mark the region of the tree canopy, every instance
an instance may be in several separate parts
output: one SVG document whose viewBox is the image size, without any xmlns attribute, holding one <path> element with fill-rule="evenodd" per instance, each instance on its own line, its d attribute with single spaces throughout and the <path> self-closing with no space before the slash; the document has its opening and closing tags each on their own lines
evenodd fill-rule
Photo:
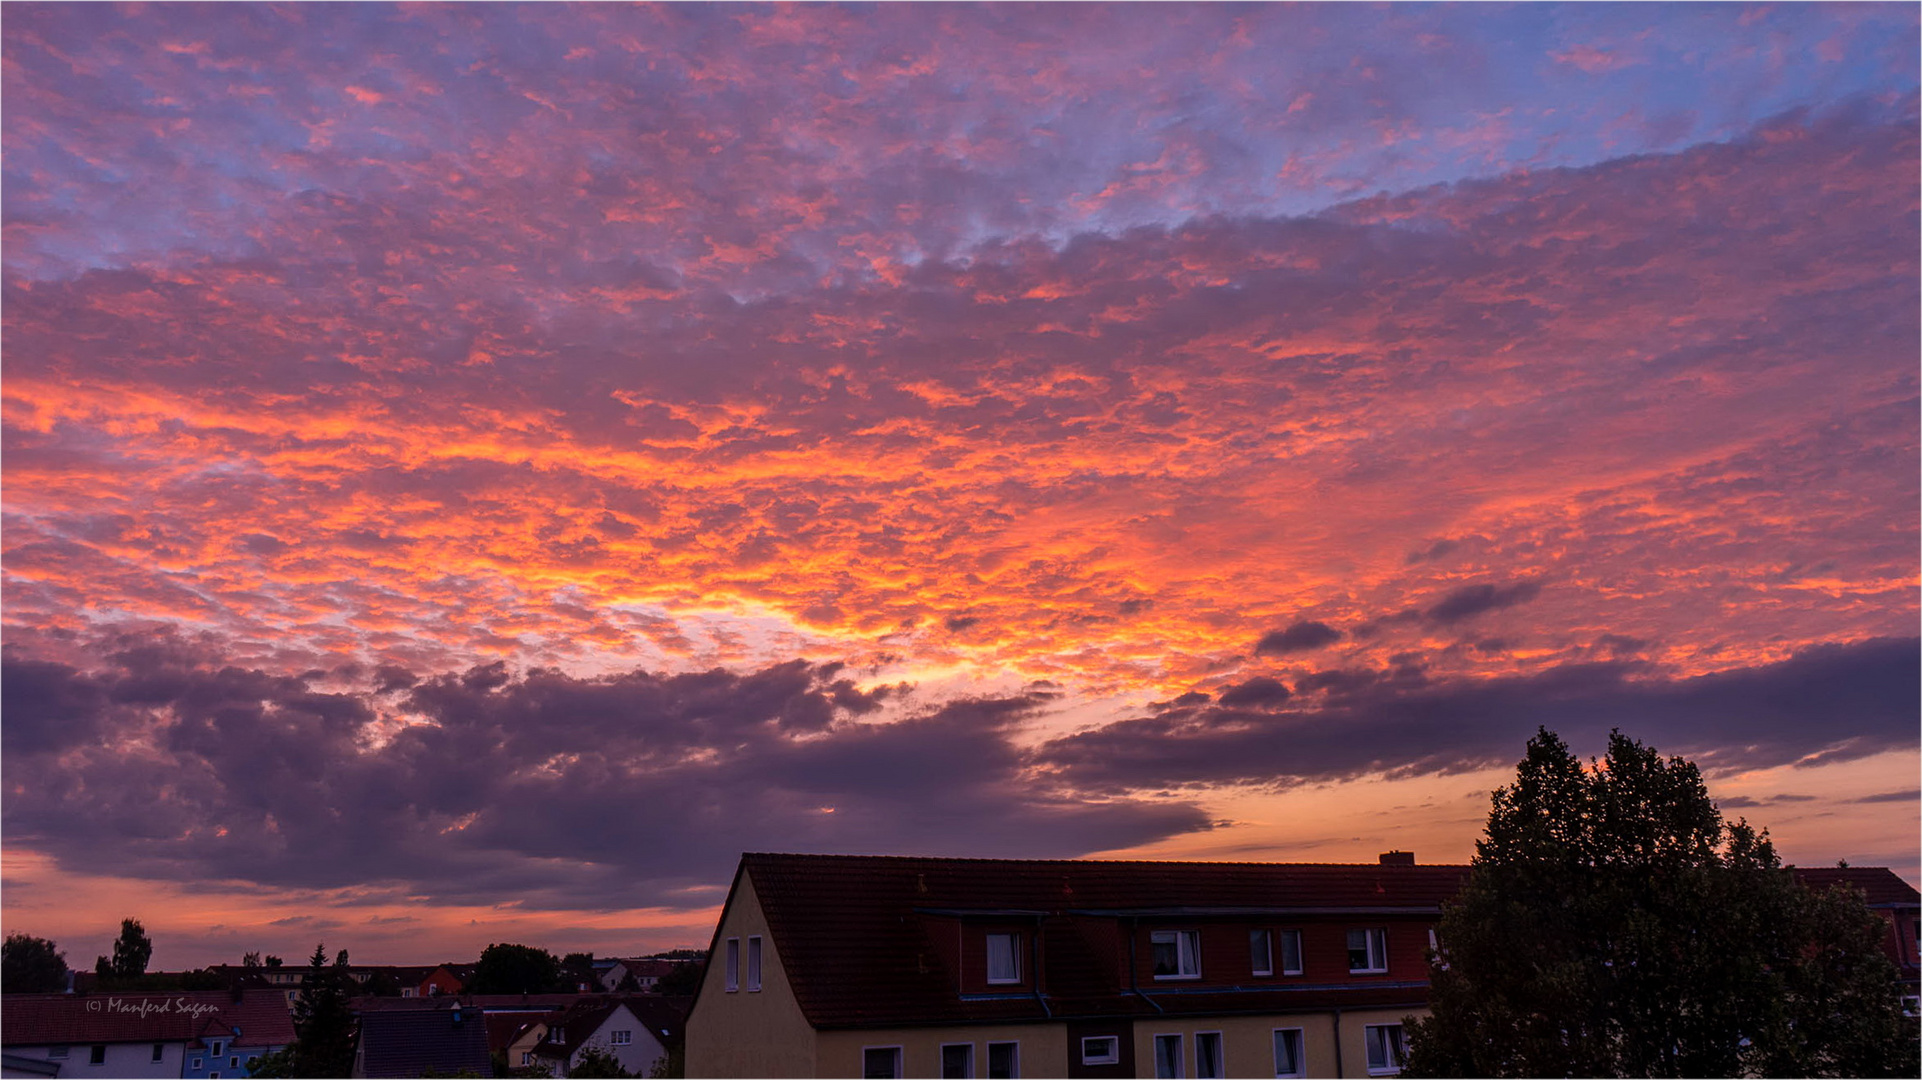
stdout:
<svg viewBox="0 0 1922 1080">
<path fill-rule="evenodd" d="M 472 993 L 497 994 L 522 994 L 573 991 L 574 987 L 566 982 L 559 960 L 545 950 L 520 944 L 494 943 L 483 950 L 472 979 L 467 982 L 467 990 Z"/>
<path fill-rule="evenodd" d="M 1695 765 L 1613 732 L 1605 758 L 1586 769 L 1557 736 L 1543 728 L 1530 743 L 1513 784 L 1498 791 L 1466 885 L 1441 919 L 1428 1016 L 1411 1025 L 1407 1076 L 1914 1076 L 1918 1068 L 1916 1023 L 1902 1016 L 1896 970 L 1881 949 L 1887 926 L 1850 888 L 1812 893 L 1782 866 L 1765 830 L 1723 822 Z"/>
<path fill-rule="evenodd" d="M 324 944 L 317 944 L 294 1008 L 295 1043 L 278 1054 L 264 1056 L 251 1073 L 256 1077 L 348 1077 L 356 1051 L 356 1025 L 349 1001 L 354 989 L 347 950 L 340 950 L 331 965 L 327 961 Z"/>
<path fill-rule="evenodd" d="M 64 957 L 53 941 L 17 932 L 7 934 L 0 948 L 0 988 L 9 993 L 32 992 L 59 992 L 66 989 L 67 967 Z"/>
<path fill-rule="evenodd" d="M 139 920 L 128 918 L 123 920 L 120 933 L 113 946 L 111 959 L 105 955 L 97 957 L 95 968 L 96 975 L 103 986 L 127 987 L 136 984 L 145 973 L 153 951 L 152 943 Z"/>
</svg>

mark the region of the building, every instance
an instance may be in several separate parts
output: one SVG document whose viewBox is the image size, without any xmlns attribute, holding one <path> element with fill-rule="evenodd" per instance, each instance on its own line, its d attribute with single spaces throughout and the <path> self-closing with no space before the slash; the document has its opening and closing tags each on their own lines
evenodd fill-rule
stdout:
<svg viewBox="0 0 1922 1080">
<path fill-rule="evenodd" d="M 712 944 L 711 961 L 687 1022 L 686 1076 L 1069 1077 L 1389 1076 L 1401 1068 L 1403 1018 L 1425 1012 L 1429 953 L 1443 903 L 1459 889 L 1466 866 L 1417 866 L 1411 854 L 1394 851 L 1367 865 L 992 860 L 749 854 L 741 859 Z M 1913 957 L 1917 892 L 1885 869 L 1811 872 L 1811 884 L 1855 883 L 1893 920 L 1891 950 Z"/>
<path fill-rule="evenodd" d="M 668 1056 L 668 1043 L 673 1041 L 678 1021 L 670 1021 L 657 1002 L 647 1004 L 630 997 L 619 1000 L 585 1001 L 543 1019 L 547 1033 L 531 1047 L 529 1064 L 546 1069 L 549 1076 L 562 1077 L 571 1075 L 584 1052 L 594 1048 L 613 1057 L 629 1075 L 644 1076 Z M 641 1013 L 652 1013 L 647 1019 Z"/>
<path fill-rule="evenodd" d="M 265 990 L 71 994 L 0 994 L 0 1042 L 4 1042 L 6 1075 L 199 1078 L 246 1077 L 258 1057 L 283 1049 L 295 1039 L 292 1021 L 277 992 Z"/>
<path fill-rule="evenodd" d="M 491 1076 L 493 1072 L 489 1052 L 487 1028 L 480 1009 L 455 1007 L 435 1009 L 388 1010 L 366 1013 L 359 1018 L 359 1037 L 351 1077 L 419 1077 L 430 1074 L 445 1076 L 464 1075 Z"/>
</svg>

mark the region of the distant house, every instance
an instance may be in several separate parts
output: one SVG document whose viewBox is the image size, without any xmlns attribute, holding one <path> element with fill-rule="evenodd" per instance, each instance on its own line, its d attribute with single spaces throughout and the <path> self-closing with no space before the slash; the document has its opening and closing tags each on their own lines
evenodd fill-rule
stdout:
<svg viewBox="0 0 1922 1080">
<path fill-rule="evenodd" d="M 545 1038 L 548 1029 L 541 1016 L 522 1013 L 494 1013 L 485 1016 L 490 1054 L 500 1054 L 510 1067 L 529 1067 L 534 1065 L 533 1049 Z"/>
<path fill-rule="evenodd" d="M 630 1075 L 645 1076 L 669 1054 L 669 1047 L 680 1041 L 682 1021 L 677 1007 L 663 1000 L 630 995 L 616 999 L 581 1003 L 543 1018 L 546 1032 L 528 1051 L 528 1064 L 545 1069 L 550 1076 L 563 1077 L 571 1075 L 583 1052 L 593 1047 L 611 1055 Z M 510 1056 L 510 1064 L 522 1063 Z"/>
<path fill-rule="evenodd" d="M 456 1007 L 435 1009 L 401 1009 L 370 1012 L 360 1016 L 359 1041 L 351 1073 L 352 1077 L 420 1077 L 429 1073 L 449 1075 L 465 1073 L 486 1077 L 494 1075 L 489 1055 L 487 1029 L 480 1009 Z"/>
<path fill-rule="evenodd" d="M 1467 866 L 1417 866 L 1412 855 L 1396 851 L 1365 865 L 991 860 L 744 854 L 712 942 L 711 961 L 687 1022 L 685 1075 L 788 1077 L 1380 1077 L 1398 1074 L 1403 1060 L 1403 1018 L 1426 1013 L 1428 960 L 1443 902 L 1459 891 Z M 1884 868 L 1803 872 L 1810 885 L 1854 883 L 1894 919 L 1890 950 L 1913 957 L 1918 893 Z"/>
<path fill-rule="evenodd" d="M 6 1075 L 202 1078 L 247 1077 L 258 1057 L 284 1048 L 295 1039 L 291 1019 L 275 990 L 162 992 L 158 993 L 36 994 L 0 994 L 0 1043 L 4 1043 Z"/>
<path fill-rule="evenodd" d="M 466 982 L 472 978 L 475 965 L 459 964 L 443 964 L 434 968 L 415 985 L 415 996 L 427 997 L 461 993 Z"/>
<path fill-rule="evenodd" d="M 594 969 L 604 991 L 618 993 L 629 976 L 633 976 L 635 988 L 642 992 L 654 992 L 661 979 L 678 966 L 689 961 L 649 957 L 645 958 L 607 958 L 594 961 Z"/>
</svg>

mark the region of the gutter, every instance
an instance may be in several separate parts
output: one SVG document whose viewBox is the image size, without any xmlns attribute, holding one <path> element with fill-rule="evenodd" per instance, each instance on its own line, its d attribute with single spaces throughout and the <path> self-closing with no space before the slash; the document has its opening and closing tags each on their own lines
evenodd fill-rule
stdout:
<svg viewBox="0 0 1922 1080">
<path fill-rule="evenodd" d="M 1341 1007 L 1336 1007 L 1333 1011 L 1334 1042 L 1335 1054 L 1335 1075 L 1339 1077 L 1344 1075 L 1342 1060 L 1342 1046 L 1340 1026 L 1342 1011 Z"/>
<path fill-rule="evenodd" d="M 1138 919 L 1130 918 L 1128 926 L 1130 991 L 1154 1008 L 1156 1014 L 1165 1014 L 1165 1009 L 1138 987 L 1137 941 Z"/>
<path fill-rule="evenodd" d="M 1039 942 L 1045 913 L 1034 913 L 1035 929 L 1030 941 L 1031 969 L 1033 976 L 1033 997 L 1047 1019 L 1053 1019 L 1052 1011 L 1043 994 L 1041 984 L 1042 971 L 1039 959 Z"/>
</svg>

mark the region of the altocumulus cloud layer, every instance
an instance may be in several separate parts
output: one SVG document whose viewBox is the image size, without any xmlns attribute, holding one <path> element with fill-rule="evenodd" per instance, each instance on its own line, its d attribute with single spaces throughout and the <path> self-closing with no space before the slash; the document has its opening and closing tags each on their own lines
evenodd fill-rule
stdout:
<svg viewBox="0 0 1922 1080">
<path fill-rule="evenodd" d="M 1730 771 L 1914 750 L 1918 472 L 1916 12 L 1898 6 L 1170 7 L 36 6 L 5 21 L 4 516 L 6 842 L 84 871 L 88 851 L 137 876 L 555 906 L 697 903 L 743 847 L 1074 856 L 1219 829 L 1206 806 L 1223 785 L 1283 788 L 1366 775 L 1431 776 L 1507 762 L 1538 722 L 1593 736 L 1612 724 Z"/>
</svg>

